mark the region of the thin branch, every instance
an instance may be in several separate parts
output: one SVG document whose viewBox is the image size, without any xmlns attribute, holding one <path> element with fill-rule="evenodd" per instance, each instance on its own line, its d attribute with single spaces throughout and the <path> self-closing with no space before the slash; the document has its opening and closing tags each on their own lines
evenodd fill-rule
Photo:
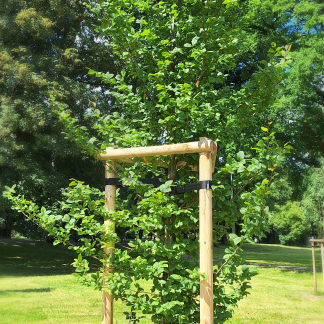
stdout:
<svg viewBox="0 0 324 324">
<path fill-rule="evenodd" d="M 257 173 L 253 175 L 249 180 L 248 178 L 248 183 L 242 186 L 240 190 L 232 197 L 230 201 L 233 202 L 236 198 L 243 190 L 249 183 L 250 185 L 250 182 L 262 171 L 258 171 Z"/>
<path fill-rule="evenodd" d="M 225 261 L 222 265 L 214 275 L 215 278 L 221 271 L 225 265 L 227 265 L 230 260 L 234 257 L 241 247 L 243 245 L 241 245 L 237 247 L 234 252 L 229 259 Z"/>
<path fill-rule="evenodd" d="M 45 228 L 29 217 L 28 216 L 24 211 L 22 211 L 20 206 L 16 201 L 15 203 L 20 209 L 20 211 L 26 218 L 37 226 L 39 227 L 48 233 L 49 233 L 49 230 Z M 66 243 L 70 246 L 76 247 L 77 246 L 73 244 L 69 241 L 64 242 Z M 98 258 L 94 256 L 90 256 L 90 257 L 95 259 L 99 261 L 100 261 L 100 258 Z"/>
</svg>

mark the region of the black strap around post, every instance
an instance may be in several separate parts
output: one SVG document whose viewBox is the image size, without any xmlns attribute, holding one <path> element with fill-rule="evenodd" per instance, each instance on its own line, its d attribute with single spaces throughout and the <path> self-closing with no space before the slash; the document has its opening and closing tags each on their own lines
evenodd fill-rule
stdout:
<svg viewBox="0 0 324 324">
<path fill-rule="evenodd" d="M 200 181 L 195 183 L 191 183 L 175 187 L 173 189 L 171 192 L 172 195 L 175 195 L 196 190 L 205 189 L 212 189 L 212 181 L 208 180 L 204 180 L 206 181 Z M 156 178 L 151 179 L 139 178 L 138 180 L 144 184 L 148 184 L 152 185 L 156 188 L 163 184 L 162 183 L 160 179 Z M 106 178 L 105 181 L 105 185 L 114 185 L 120 187 L 124 187 L 120 178 Z M 133 180 L 135 180 L 131 178 L 127 178 L 128 183 L 129 182 Z"/>
<path fill-rule="evenodd" d="M 151 179 L 139 178 L 138 180 L 144 184 L 149 184 L 155 186 L 153 187 L 158 187 L 163 183 L 159 180 L 161 179 L 155 178 Z M 114 185 L 120 187 L 124 187 L 120 178 L 106 178 L 105 181 L 105 185 Z M 127 178 L 128 183 L 129 182 L 135 179 L 131 178 Z"/>
<path fill-rule="evenodd" d="M 212 181 L 208 180 L 204 180 L 206 181 L 200 181 L 195 183 L 191 183 L 175 187 L 171 194 L 175 194 L 174 195 L 180 194 L 191 191 L 203 189 L 211 189 L 212 187 Z"/>
</svg>

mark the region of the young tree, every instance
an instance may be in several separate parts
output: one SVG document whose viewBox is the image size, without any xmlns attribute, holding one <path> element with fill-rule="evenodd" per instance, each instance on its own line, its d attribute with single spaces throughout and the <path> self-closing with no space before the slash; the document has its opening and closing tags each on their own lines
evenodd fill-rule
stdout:
<svg viewBox="0 0 324 324">
<path fill-rule="evenodd" d="M 108 147 L 128 147 L 178 143 L 196 140 L 200 137 L 208 137 L 218 142 L 218 158 L 213 178 L 214 214 L 214 239 L 217 243 L 224 235 L 229 234 L 231 246 L 225 250 L 224 261 L 214 266 L 214 320 L 220 324 L 230 317 L 238 300 L 247 294 L 248 282 L 252 274 L 248 267 L 238 268 L 242 261 L 238 254 L 243 243 L 262 233 L 267 228 L 265 198 L 268 193 L 277 163 L 283 159 L 283 150 L 276 145 L 269 125 L 251 133 L 251 117 L 265 111 L 273 101 L 284 71 L 288 52 L 272 43 L 267 60 L 260 61 L 258 68 L 241 83 L 232 82 L 233 75 L 240 73 L 243 44 L 251 39 L 243 27 L 250 23 L 248 12 L 242 12 L 238 2 L 233 0 L 219 1 L 136 1 L 117 0 L 88 4 L 101 23 L 97 30 L 109 41 L 114 59 L 119 62 L 120 70 L 115 73 L 90 70 L 89 75 L 94 74 L 111 87 L 110 98 L 115 114 L 106 114 L 94 109 L 89 115 L 88 125 L 93 125 L 92 135 L 67 111 L 61 111 L 61 118 L 68 129 L 67 133 L 86 151 L 94 155 Z M 152 316 L 155 322 L 182 321 L 197 322 L 199 317 L 199 280 L 206 275 L 198 272 L 197 264 L 198 242 L 194 235 L 198 229 L 197 193 L 186 193 L 182 195 L 171 195 L 172 186 L 197 181 L 199 176 L 191 170 L 197 167 L 197 158 L 192 155 L 174 157 L 163 157 L 146 161 L 138 160 L 132 165 L 124 165 L 118 171 L 118 176 L 135 178 L 128 185 L 133 192 L 126 198 L 120 196 L 117 211 L 108 213 L 104 206 L 102 194 L 75 180 L 70 189 L 64 192 L 65 198 L 56 212 L 42 208 L 20 196 L 16 196 L 11 188 L 6 194 L 14 206 L 58 238 L 57 242 L 67 243 L 73 230 L 83 237 L 84 246 L 73 247 L 79 254 L 75 265 L 83 281 L 95 283 L 99 288 L 108 289 L 115 297 L 124 300 L 131 308 L 132 312 L 141 311 Z M 137 239 L 128 245 L 131 251 L 117 249 L 107 258 L 100 248 L 121 240 L 98 219 L 100 215 L 113 220 L 120 226 L 134 232 L 143 231 L 144 237 L 153 236 L 155 240 Z M 147 176 L 160 176 L 166 183 L 155 189 L 140 183 L 137 179 Z M 87 259 L 90 255 L 102 260 L 102 267 L 96 274 L 88 275 L 89 265 Z M 146 291 L 138 284 L 138 279 L 153 280 L 151 291 Z M 242 228 L 240 237 L 228 232 L 238 222 Z M 103 269 L 109 266 L 115 270 L 105 275 L 106 286 L 102 287 Z M 248 138 L 253 146 L 244 153 L 241 149 Z M 156 165 L 168 164 L 167 174 Z M 186 161 L 185 167 L 179 167 L 179 161 Z"/>
</svg>

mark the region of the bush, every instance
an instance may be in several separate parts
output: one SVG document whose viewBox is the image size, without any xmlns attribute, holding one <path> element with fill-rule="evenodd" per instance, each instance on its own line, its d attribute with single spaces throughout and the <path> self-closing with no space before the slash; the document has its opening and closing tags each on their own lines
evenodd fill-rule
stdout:
<svg viewBox="0 0 324 324">
<path fill-rule="evenodd" d="M 288 201 L 285 205 L 281 206 L 277 205 L 275 207 L 276 210 L 270 214 L 269 223 L 274 226 L 277 230 L 279 234 L 279 239 L 282 245 L 303 245 L 305 241 L 307 235 L 310 231 L 310 227 L 300 205 L 300 202 L 296 202 Z"/>
</svg>

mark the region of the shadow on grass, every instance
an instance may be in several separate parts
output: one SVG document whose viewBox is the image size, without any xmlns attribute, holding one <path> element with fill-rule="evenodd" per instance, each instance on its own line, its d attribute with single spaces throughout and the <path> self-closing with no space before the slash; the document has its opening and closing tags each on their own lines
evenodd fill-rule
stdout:
<svg viewBox="0 0 324 324">
<path fill-rule="evenodd" d="M 75 252 L 70 250 L 65 246 L 60 245 L 56 246 L 43 242 L 37 241 L 18 239 L 0 239 L 0 276 L 33 276 L 70 274 L 74 272 L 74 268 L 71 264 L 77 256 Z"/>
<path fill-rule="evenodd" d="M 287 266 L 305 268 L 312 268 L 312 255 L 311 248 L 307 247 L 298 247 L 278 245 L 256 244 L 244 244 L 243 248 L 243 252 L 238 253 L 248 262 L 253 263 L 263 264 L 270 267 L 272 264 L 274 267 L 281 266 Z M 214 248 L 214 259 L 220 259 L 223 257 L 225 246 L 218 246 Z M 316 248 L 316 267 L 319 268 L 321 267 L 321 261 L 320 250 Z"/>
<path fill-rule="evenodd" d="M 0 292 L 0 294 L 11 293 L 38 293 L 47 292 L 51 292 L 52 289 L 50 288 L 42 288 L 38 289 L 25 289 L 9 290 L 5 290 Z"/>
</svg>

